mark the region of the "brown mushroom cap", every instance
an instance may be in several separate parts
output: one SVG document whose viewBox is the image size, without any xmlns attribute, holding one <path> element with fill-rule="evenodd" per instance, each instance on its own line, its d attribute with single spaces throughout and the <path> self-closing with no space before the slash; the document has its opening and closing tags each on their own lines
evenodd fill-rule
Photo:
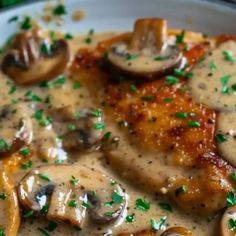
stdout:
<svg viewBox="0 0 236 236">
<path fill-rule="evenodd" d="M 183 227 L 172 227 L 168 229 L 161 234 L 161 236 L 193 236 L 192 232 L 187 229 Z"/>
<path fill-rule="evenodd" d="M 84 221 L 88 212 L 89 218 L 97 223 L 108 223 L 117 219 L 121 214 L 125 206 L 126 199 L 125 194 L 119 184 L 112 185 L 112 179 L 107 176 L 100 171 L 83 166 L 75 165 L 46 165 L 34 169 L 23 178 L 18 188 L 20 202 L 24 206 L 35 211 L 40 212 L 47 203 L 49 207 L 46 217 L 53 220 L 70 222 L 73 225 L 82 227 Z"/>
<path fill-rule="evenodd" d="M 62 40 L 57 40 L 50 46 L 50 50 L 48 54 L 45 54 L 41 49 L 43 42 L 38 33 L 32 30 L 33 31 L 22 32 L 16 35 L 12 44 L 12 48 L 10 50 L 3 59 L 2 64 L 2 71 L 6 74 L 11 78 L 17 83 L 23 85 L 31 84 L 52 79 L 63 73 L 68 63 L 69 59 L 69 47 L 66 41 Z"/>
<path fill-rule="evenodd" d="M 236 206 L 232 206 L 232 207 L 227 208 L 223 215 L 223 216 L 221 220 L 220 227 L 220 236 L 235 236 L 235 232 L 236 233 L 232 228 L 230 223 L 236 220 Z"/>
<path fill-rule="evenodd" d="M 108 52 L 108 61 L 117 72 L 137 77 L 143 77 L 151 79 L 155 77 L 160 77 L 167 74 L 173 72 L 174 68 L 179 67 L 182 61 L 182 54 L 179 48 L 175 45 L 169 45 L 167 42 L 167 21 L 163 19 L 157 18 L 152 18 L 150 19 L 140 19 L 135 22 L 134 31 L 131 39 L 127 41 L 127 40 L 111 46 Z"/>
</svg>

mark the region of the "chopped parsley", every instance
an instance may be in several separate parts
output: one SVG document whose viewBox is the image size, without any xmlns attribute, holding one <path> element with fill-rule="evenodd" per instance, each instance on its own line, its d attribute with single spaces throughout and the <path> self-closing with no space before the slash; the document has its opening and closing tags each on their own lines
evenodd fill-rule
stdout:
<svg viewBox="0 0 236 236">
<path fill-rule="evenodd" d="M 0 192 L 0 198 L 1 200 L 5 200 L 7 196 L 6 193 L 2 192 L 1 194 Z"/>
<path fill-rule="evenodd" d="M 25 156 L 25 157 L 30 155 L 30 153 L 31 153 L 29 148 L 28 147 L 24 147 L 20 149 L 19 152 L 21 155 Z"/>
<path fill-rule="evenodd" d="M 68 206 L 73 207 L 73 208 L 77 207 L 78 204 L 76 200 L 71 200 L 70 202 L 69 200 Z"/>
<path fill-rule="evenodd" d="M 166 60 L 170 58 L 169 56 L 156 56 L 158 57 L 154 57 L 154 61 L 161 61 Z"/>
<path fill-rule="evenodd" d="M 49 223 L 47 227 L 46 228 L 49 232 L 53 232 L 58 226 L 58 224 L 54 221 L 49 221 Z"/>
<path fill-rule="evenodd" d="M 231 51 L 223 51 L 223 54 L 226 60 L 230 62 L 235 62 L 236 60 L 236 59 L 233 55 Z"/>
<path fill-rule="evenodd" d="M 164 98 L 163 101 L 166 103 L 171 103 L 173 100 L 173 98 L 172 98 L 166 97 L 168 98 Z"/>
<path fill-rule="evenodd" d="M 101 122 L 99 122 L 94 125 L 94 129 L 99 130 L 103 130 L 105 128 L 105 124 Z"/>
<path fill-rule="evenodd" d="M 150 202 L 149 202 L 143 198 L 138 198 L 140 199 L 136 199 L 135 208 L 135 209 L 143 211 L 148 211 L 150 208 Z"/>
<path fill-rule="evenodd" d="M 174 85 L 178 83 L 179 83 L 179 79 L 177 77 L 173 76 L 166 76 L 165 80 L 165 84 L 168 85 Z"/>
<path fill-rule="evenodd" d="M 160 203 L 158 204 L 160 207 L 161 208 L 164 210 L 171 212 L 173 212 L 171 205 L 167 203 Z"/>
<path fill-rule="evenodd" d="M 145 95 L 147 96 L 143 96 L 140 98 L 144 101 L 150 101 L 154 100 L 154 96 L 150 95 Z"/>
<path fill-rule="evenodd" d="M 236 84 L 233 84 L 231 87 L 233 91 L 236 91 Z"/>
<path fill-rule="evenodd" d="M 0 228 L 0 236 L 6 236 L 5 232 L 3 228 Z"/>
<path fill-rule="evenodd" d="M 45 204 L 40 211 L 42 214 L 47 214 L 49 209 L 49 205 L 47 204 Z"/>
<path fill-rule="evenodd" d="M 162 230 L 164 225 L 165 225 L 167 218 L 165 215 L 163 218 L 162 216 L 159 220 L 159 221 L 154 220 L 156 219 L 151 218 L 150 222 L 152 229 L 157 231 Z"/>
<path fill-rule="evenodd" d="M 125 219 L 126 223 L 131 223 L 135 221 L 135 215 L 133 214 L 129 215 L 127 215 Z"/>
<path fill-rule="evenodd" d="M 188 191 L 186 186 L 184 185 L 179 188 L 175 190 L 175 195 L 178 196 L 181 194 L 186 193 Z"/>
<path fill-rule="evenodd" d="M 228 221 L 230 231 L 231 229 L 236 235 L 236 220 L 232 218 L 231 217 Z"/>
<path fill-rule="evenodd" d="M 130 86 L 130 90 L 134 93 L 136 93 L 138 90 L 135 84 L 131 84 Z"/>
<path fill-rule="evenodd" d="M 184 119 L 187 118 L 188 114 L 185 112 L 181 112 L 183 113 L 175 113 L 175 117 L 178 118 Z"/>
<path fill-rule="evenodd" d="M 4 139 L 0 139 L 0 152 L 4 152 L 9 150 L 10 148 L 6 141 Z"/>
<path fill-rule="evenodd" d="M 216 140 L 218 143 L 222 143 L 228 140 L 226 138 L 223 134 L 220 133 L 217 133 L 215 136 Z"/>
<path fill-rule="evenodd" d="M 43 81 L 42 84 L 41 82 L 39 86 L 43 88 L 59 88 L 63 86 L 66 82 L 66 80 L 65 76 L 62 75 L 60 76 L 56 79 L 51 81 Z"/>
<path fill-rule="evenodd" d="M 123 197 L 120 195 L 115 191 L 113 191 L 112 194 L 112 199 L 114 203 L 119 204 L 123 202 Z"/>
<path fill-rule="evenodd" d="M 71 184 L 75 186 L 76 185 L 79 183 L 79 180 L 77 179 L 72 175 L 70 181 Z"/>
<path fill-rule="evenodd" d="M 9 18 L 7 22 L 9 23 L 16 22 L 17 21 L 19 17 L 16 15 L 14 16 L 13 16 L 10 18 Z"/>
<path fill-rule="evenodd" d="M 31 18 L 29 16 L 25 16 L 24 20 L 23 21 L 20 26 L 21 29 L 23 30 L 27 30 L 31 29 L 32 25 Z"/>
<path fill-rule="evenodd" d="M 228 207 L 236 205 L 236 197 L 234 192 L 228 192 L 226 198 L 226 204 Z"/>
<path fill-rule="evenodd" d="M 84 40 L 85 43 L 87 44 L 91 44 L 92 43 L 92 39 L 90 37 L 86 37 Z"/>
<path fill-rule="evenodd" d="M 73 131 L 76 130 L 76 125 L 72 123 L 71 122 L 68 126 L 69 131 Z"/>
<path fill-rule="evenodd" d="M 188 126 L 186 127 L 195 128 L 199 128 L 201 126 L 200 122 L 196 121 L 188 121 L 186 125 Z"/>
<path fill-rule="evenodd" d="M 235 182 L 236 180 L 236 171 L 235 171 L 231 173 L 231 177 Z"/>
<path fill-rule="evenodd" d="M 225 76 L 224 76 L 221 78 L 220 79 L 222 85 L 222 89 L 221 90 L 222 94 L 225 94 L 229 92 L 228 83 L 231 77 L 231 75 L 227 75 Z"/>
<path fill-rule="evenodd" d="M 209 65 L 211 72 L 215 72 L 217 68 L 215 63 L 213 62 L 212 61 Z"/>
<path fill-rule="evenodd" d="M 183 43 L 184 41 L 185 33 L 184 29 L 182 32 L 181 30 L 181 33 L 176 35 L 176 43 L 179 44 Z"/>
<path fill-rule="evenodd" d="M 30 90 L 25 93 L 25 97 L 27 97 L 27 99 L 31 100 L 29 101 L 37 102 L 41 102 L 42 100 L 39 96 L 35 94 Z"/>
<path fill-rule="evenodd" d="M 38 227 L 37 230 L 41 232 L 44 236 L 49 236 L 51 235 L 47 232 L 48 231 L 42 228 Z"/>
<path fill-rule="evenodd" d="M 11 86 L 8 92 L 8 94 L 12 94 L 16 92 L 16 87 L 15 86 Z"/>
<path fill-rule="evenodd" d="M 139 57 L 137 56 L 139 55 L 133 54 L 128 53 L 126 57 L 127 60 L 130 61 L 135 59 Z"/>
<path fill-rule="evenodd" d="M 27 161 L 29 162 L 23 163 L 21 165 L 21 169 L 27 170 L 26 169 L 32 168 L 33 165 L 32 160 Z"/>
<path fill-rule="evenodd" d="M 51 124 L 52 123 L 52 119 L 50 117 L 46 117 L 43 113 L 43 110 L 41 109 L 37 110 L 36 110 L 34 114 L 34 118 L 38 121 L 39 125 L 45 127 Z"/>
<path fill-rule="evenodd" d="M 34 215 L 32 214 L 34 213 L 33 210 L 30 210 L 25 213 L 23 215 L 24 218 L 28 218 Z"/>
<path fill-rule="evenodd" d="M 50 179 L 47 174 L 39 173 L 38 175 L 41 179 L 49 182 L 50 180 Z"/>
<path fill-rule="evenodd" d="M 75 81 L 73 84 L 73 89 L 80 89 L 81 88 L 81 84 L 79 82 Z"/>
<path fill-rule="evenodd" d="M 87 202 L 83 201 L 82 204 L 83 207 L 87 209 L 91 208 L 91 207 Z"/>
<path fill-rule="evenodd" d="M 101 117 L 102 113 L 100 109 L 94 109 L 91 111 L 91 115 L 94 117 L 98 117 L 96 118 Z"/>
<path fill-rule="evenodd" d="M 73 35 L 69 33 L 67 33 L 64 35 L 64 39 L 69 40 L 73 39 Z"/>
<path fill-rule="evenodd" d="M 103 139 L 108 140 L 111 136 L 111 132 L 110 131 L 106 132 L 103 136 Z"/>
<path fill-rule="evenodd" d="M 67 14 L 67 12 L 65 6 L 62 4 L 57 5 L 53 10 L 53 13 L 54 15 L 59 16 Z"/>
</svg>

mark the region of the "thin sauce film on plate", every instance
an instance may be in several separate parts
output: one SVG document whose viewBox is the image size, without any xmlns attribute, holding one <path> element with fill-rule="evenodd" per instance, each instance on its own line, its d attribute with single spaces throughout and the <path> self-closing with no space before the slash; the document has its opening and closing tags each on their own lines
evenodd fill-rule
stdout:
<svg viewBox="0 0 236 236">
<path fill-rule="evenodd" d="M 159 18 L 136 19 L 133 32 L 114 33 L 110 32 L 97 33 L 94 29 L 88 29 L 88 33 L 81 35 L 51 31 L 42 28 L 30 17 L 13 16 L 7 23 L 19 25 L 20 29 L 2 47 L 1 53 L 0 94 L 0 150 L 1 160 L 0 191 L 0 235 L 96 235 L 139 236 L 144 235 L 221 236 L 236 235 L 236 201 L 235 188 L 236 174 L 235 170 L 236 128 L 235 112 L 236 106 L 236 75 L 234 70 L 236 61 L 236 38 L 232 35 L 222 35 L 215 37 L 207 37 L 203 34 L 176 29 L 169 29 L 167 20 Z M 47 20 L 63 23 L 63 16 L 68 13 L 64 4 L 46 7 Z"/>
</svg>

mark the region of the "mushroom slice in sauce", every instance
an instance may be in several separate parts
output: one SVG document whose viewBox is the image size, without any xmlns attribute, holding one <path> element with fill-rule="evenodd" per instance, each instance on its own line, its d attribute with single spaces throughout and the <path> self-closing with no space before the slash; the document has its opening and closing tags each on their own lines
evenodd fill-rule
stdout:
<svg viewBox="0 0 236 236">
<path fill-rule="evenodd" d="M 66 41 L 62 40 L 57 40 L 51 45 L 47 45 L 45 41 L 44 43 L 37 30 L 31 30 L 33 31 L 22 32 L 16 35 L 12 44 L 12 47 L 9 51 L 4 57 L 2 63 L 2 71 L 6 74 L 11 78 L 17 83 L 23 85 L 31 84 L 52 79 L 64 72 L 69 60 L 69 47 Z M 44 46 L 50 49 L 47 50 L 41 50 Z"/>
<path fill-rule="evenodd" d="M 165 75 L 169 73 L 173 72 L 174 68 L 179 67 L 181 63 L 182 59 L 182 54 L 178 47 L 179 46 L 168 44 L 167 39 L 167 21 L 163 19 L 157 18 L 151 18 L 149 19 L 140 19 L 136 21 L 134 27 L 134 31 L 130 40 L 121 42 L 112 46 L 108 52 L 108 60 L 113 67 L 121 72 L 138 77 L 152 78 Z"/>
<path fill-rule="evenodd" d="M 30 108 L 26 105 L 28 104 L 19 103 L 18 104 L 14 104 L 4 105 L 0 110 L 0 137 L 1 143 L 0 154 L 9 154 L 14 152 L 18 150 L 24 145 L 29 145 L 32 140 L 33 135 L 32 124 L 30 117 L 31 111 L 30 113 Z"/>
<path fill-rule="evenodd" d="M 183 227 L 172 227 L 168 229 L 161 234 L 161 236 L 193 236 L 192 232 L 187 229 Z"/>
<path fill-rule="evenodd" d="M 59 108 L 52 111 L 51 115 L 54 121 L 54 127 L 57 133 L 63 137 L 62 142 L 62 146 L 65 150 L 74 151 L 80 151 L 91 150 L 91 148 L 98 148 L 103 135 L 104 121 L 100 110 L 91 108 L 84 108 L 78 111 L 70 106 Z"/>
<path fill-rule="evenodd" d="M 22 205 L 35 211 L 40 212 L 46 204 L 49 206 L 46 218 L 61 221 L 68 221 L 73 225 L 82 227 L 87 214 L 89 219 L 97 223 L 108 223 L 116 220 L 122 213 L 125 206 L 126 198 L 125 194 L 119 184 L 112 184 L 115 182 L 103 173 L 98 170 L 88 168 L 88 167 L 76 165 L 46 165 L 34 169 L 23 178 L 18 188 L 19 195 L 19 199 Z"/>
<path fill-rule="evenodd" d="M 152 230 L 143 230 L 133 233 L 122 233 L 117 236 L 156 236 L 160 235 L 159 233 Z"/>
<path fill-rule="evenodd" d="M 225 42 L 221 44 L 207 55 L 205 59 L 198 64 L 192 71 L 193 77 L 189 79 L 189 85 L 190 91 L 193 96 L 199 103 L 203 103 L 212 108 L 219 110 L 236 110 L 236 73 L 235 69 L 236 57 L 236 42 L 231 40 Z"/>
<path fill-rule="evenodd" d="M 236 231 L 235 233 L 233 226 L 233 225 L 236 219 L 236 206 L 232 206 L 232 207 L 227 208 L 221 220 L 220 227 L 220 236 L 235 236 Z"/>
<path fill-rule="evenodd" d="M 235 157 L 236 149 L 236 112 L 220 112 L 218 117 L 217 124 L 216 136 L 217 146 L 220 153 L 225 160 L 229 162 L 235 167 L 236 167 L 236 155 Z"/>
</svg>

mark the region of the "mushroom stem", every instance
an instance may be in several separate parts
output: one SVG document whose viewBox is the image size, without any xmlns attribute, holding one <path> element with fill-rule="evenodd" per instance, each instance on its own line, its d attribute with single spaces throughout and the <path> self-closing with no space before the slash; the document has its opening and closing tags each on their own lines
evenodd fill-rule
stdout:
<svg viewBox="0 0 236 236">
<path fill-rule="evenodd" d="M 146 48 L 155 47 L 155 52 L 157 49 L 159 53 L 160 52 L 167 40 L 167 22 L 165 19 L 157 18 L 152 18 L 148 19 L 140 19 L 135 22 L 133 35 L 131 39 L 129 46 L 128 44 L 128 49 L 132 51 L 140 51 Z"/>
</svg>

